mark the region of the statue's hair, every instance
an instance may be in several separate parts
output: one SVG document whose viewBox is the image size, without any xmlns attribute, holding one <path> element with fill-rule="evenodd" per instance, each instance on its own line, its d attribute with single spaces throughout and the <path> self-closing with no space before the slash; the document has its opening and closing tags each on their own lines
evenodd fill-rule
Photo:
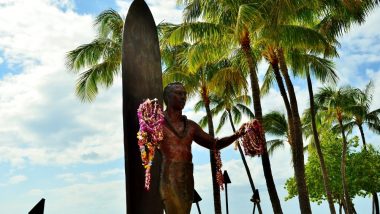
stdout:
<svg viewBox="0 0 380 214">
<path fill-rule="evenodd" d="M 170 83 L 164 88 L 163 95 L 164 102 L 167 106 L 168 104 L 168 99 L 169 95 L 172 91 L 174 86 L 182 86 L 184 85 L 180 82 L 172 82 L 174 83 Z"/>
</svg>

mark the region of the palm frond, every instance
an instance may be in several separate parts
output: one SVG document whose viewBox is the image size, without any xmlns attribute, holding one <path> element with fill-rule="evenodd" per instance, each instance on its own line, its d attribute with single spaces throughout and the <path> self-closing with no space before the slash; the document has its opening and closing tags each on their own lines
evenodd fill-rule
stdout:
<svg viewBox="0 0 380 214">
<path fill-rule="evenodd" d="M 224 111 L 220 118 L 218 126 L 216 130 L 216 133 L 219 133 L 221 129 L 225 124 L 226 121 L 228 117 L 228 115 L 227 111 Z"/>
<path fill-rule="evenodd" d="M 233 121 L 235 124 L 240 122 L 242 117 L 242 114 L 240 110 L 235 106 L 231 109 L 231 113 L 233 116 Z"/>
<path fill-rule="evenodd" d="M 195 105 L 193 109 L 194 109 L 195 112 L 197 112 L 204 108 L 205 108 L 205 106 L 203 100 L 199 100 Z"/>
<path fill-rule="evenodd" d="M 251 119 L 254 119 L 255 117 L 253 113 L 250 108 L 245 105 L 244 105 L 240 103 L 239 103 L 237 104 L 236 105 L 236 106 L 243 114 L 247 116 Z"/>
<path fill-rule="evenodd" d="M 72 71 L 77 72 L 81 69 L 86 67 L 90 67 L 97 64 L 104 57 L 105 51 L 108 47 L 113 47 L 116 45 L 113 45 L 113 41 L 109 39 L 96 39 L 90 43 L 82 45 L 73 50 L 68 52 L 66 56 L 66 66 Z M 121 57 L 121 51 L 120 54 L 120 59 Z"/>
<path fill-rule="evenodd" d="M 273 70 L 273 68 L 269 65 L 266 72 L 264 76 L 264 80 L 260 90 L 260 95 L 263 97 L 268 94 L 273 85 L 275 80 L 275 76 Z"/>
<path fill-rule="evenodd" d="M 98 27 L 98 33 L 100 38 L 112 38 L 121 42 L 124 21 L 123 19 L 118 12 L 112 9 L 110 9 L 102 12 L 96 17 L 94 25 Z"/>
<path fill-rule="evenodd" d="M 283 148 L 285 147 L 284 142 L 285 141 L 278 139 L 274 139 L 276 140 L 271 140 L 267 141 L 268 153 L 268 154 L 272 156 L 273 155 L 275 151 L 280 150 L 278 149 Z"/>
<path fill-rule="evenodd" d="M 206 115 L 202 117 L 198 123 L 200 126 L 200 127 L 204 128 L 207 127 L 208 123 L 208 119 Z"/>
<path fill-rule="evenodd" d="M 287 121 L 284 114 L 281 113 L 277 111 L 273 111 L 269 113 L 264 115 L 263 118 L 263 125 L 266 132 L 276 136 L 287 136 L 288 134 L 288 126 Z"/>
</svg>

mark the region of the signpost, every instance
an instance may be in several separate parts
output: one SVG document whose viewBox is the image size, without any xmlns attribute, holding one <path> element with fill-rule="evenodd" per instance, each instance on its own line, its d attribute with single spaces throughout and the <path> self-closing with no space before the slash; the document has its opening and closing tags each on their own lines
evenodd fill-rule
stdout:
<svg viewBox="0 0 380 214">
<path fill-rule="evenodd" d="M 45 200 L 43 197 L 30 211 L 28 214 L 44 214 L 44 210 Z"/>
</svg>

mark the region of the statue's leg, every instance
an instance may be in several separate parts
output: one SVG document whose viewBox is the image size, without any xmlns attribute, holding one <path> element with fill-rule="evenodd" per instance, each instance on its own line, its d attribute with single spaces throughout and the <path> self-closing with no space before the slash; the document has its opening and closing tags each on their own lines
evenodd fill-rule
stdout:
<svg viewBox="0 0 380 214">
<path fill-rule="evenodd" d="M 190 163 L 171 163 L 170 166 L 165 166 L 165 168 L 162 172 L 160 190 L 164 205 L 166 214 L 189 214 L 191 209 L 193 198 L 194 181 L 193 180 L 193 165 Z"/>
</svg>

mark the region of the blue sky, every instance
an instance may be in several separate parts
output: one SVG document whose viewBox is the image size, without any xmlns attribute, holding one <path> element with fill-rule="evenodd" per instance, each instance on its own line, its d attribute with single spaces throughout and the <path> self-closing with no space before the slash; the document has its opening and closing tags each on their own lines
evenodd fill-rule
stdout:
<svg viewBox="0 0 380 214">
<path fill-rule="evenodd" d="M 0 0 L 0 162 L 0 209 L 12 214 L 27 213 L 41 197 L 46 198 L 46 213 L 71 213 L 86 214 L 125 213 L 124 178 L 122 140 L 121 99 L 121 83 L 118 79 L 110 89 L 102 90 L 94 103 L 81 103 L 73 93 L 76 76 L 68 72 L 64 65 L 64 54 L 81 44 L 89 42 L 94 38 L 93 19 L 102 10 L 112 8 L 125 15 L 131 2 L 124 0 L 36 0 L 32 1 L 20 0 Z M 380 108 L 380 34 L 378 30 L 378 20 L 380 20 L 380 9 L 378 8 L 369 15 L 365 24 L 355 27 L 341 38 L 340 58 L 335 61 L 341 85 L 348 84 L 363 88 L 371 79 L 375 83 L 373 108 Z M 222 151 L 224 169 L 228 170 L 232 183 L 229 187 L 229 200 L 230 213 L 250 213 L 253 207 L 249 200 L 252 195 L 238 152 L 231 147 Z M 212 213 L 212 195 L 208 151 L 196 145 L 193 148 L 195 168 L 194 176 L 197 190 L 203 199 L 200 203 L 202 213 Z M 296 199 L 283 202 L 286 192 L 283 187 L 285 181 L 292 173 L 289 148 L 285 147 L 283 151 L 276 152 L 271 158 L 272 170 L 285 213 L 299 213 L 298 203 Z M 163 21 L 180 22 L 181 12 L 175 4 L 174 0 L 167 1 L 149 0 L 149 4 L 156 23 Z M 266 190 L 260 158 L 248 159 L 256 187 L 260 189 L 264 213 L 271 213 L 271 207 Z M 264 113 L 273 110 L 284 111 L 279 93 L 273 89 L 263 100 Z M 308 103 L 304 81 L 295 81 L 300 110 L 306 109 Z M 359 213 L 370 213 L 371 202 L 369 198 L 356 198 L 354 202 Z M 204 112 L 192 112 L 194 101 L 190 100 L 185 109 L 185 115 L 197 122 Z M 311 204 L 315 213 L 326 213 L 328 206 Z M 368 134 L 368 140 L 379 147 L 379 136 Z M 261 77 L 266 68 L 266 65 L 262 64 L 259 71 Z M 221 135 L 232 133 L 226 126 Z M 222 203 L 224 208 L 224 192 L 222 192 Z M 192 213 L 197 213 L 194 206 Z"/>
</svg>

